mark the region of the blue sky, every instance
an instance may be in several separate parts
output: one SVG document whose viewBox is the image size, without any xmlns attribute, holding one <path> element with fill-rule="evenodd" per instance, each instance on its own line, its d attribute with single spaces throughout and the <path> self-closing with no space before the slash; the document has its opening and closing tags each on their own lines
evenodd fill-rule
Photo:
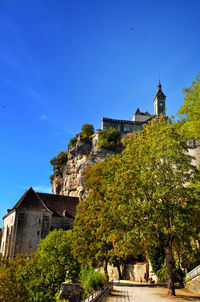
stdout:
<svg viewBox="0 0 200 302">
<path fill-rule="evenodd" d="M 66 150 L 70 138 L 79 132 L 83 123 L 92 123 L 96 129 L 101 128 L 101 117 L 107 117 L 121 119 L 130 119 L 138 107 L 143 111 L 153 112 L 153 99 L 157 89 L 159 73 L 163 90 L 166 95 L 167 114 L 171 115 L 176 113 L 183 103 L 182 88 L 190 86 L 200 71 L 200 41 L 199 37 L 200 27 L 200 0 L 169 0 L 165 1 L 149 0 L 53 0 L 0 0 L 0 132 L 1 144 L 0 153 L 1 165 L 0 188 L 0 216 L 4 217 L 7 209 L 12 207 L 30 185 L 38 191 L 51 192 L 51 187 L 48 176 L 53 173 L 49 160 L 61 151 Z"/>
</svg>

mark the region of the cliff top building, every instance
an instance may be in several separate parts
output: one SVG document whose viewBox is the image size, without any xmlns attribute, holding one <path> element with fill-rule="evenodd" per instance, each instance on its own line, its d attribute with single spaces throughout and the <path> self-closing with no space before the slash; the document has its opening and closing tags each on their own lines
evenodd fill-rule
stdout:
<svg viewBox="0 0 200 302">
<path fill-rule="evenodd" d="M 153 118 L 160 115 L 165 113 L 165 101 L 166 97 L 163 92 L 162 90 L 160 81 L 159 80 L 158 89 L 154 99 L 154 114 L 150 114 L 149 112 L 142 113 L 138 108 L 133 116 L 132 120 L 120 120 L 102 117 L 102 129 L 108 129 L 112 127 L 118 130 L 126 132 L 137 131 L 142 129 L 142 125 L 148 122 Z"/>
</svg>

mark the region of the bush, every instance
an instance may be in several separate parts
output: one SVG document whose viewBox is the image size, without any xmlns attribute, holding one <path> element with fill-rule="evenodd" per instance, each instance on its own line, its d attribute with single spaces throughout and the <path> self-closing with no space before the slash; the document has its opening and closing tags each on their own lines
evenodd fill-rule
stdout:
<svg viewBox="0 0 200 302">
<path fill-rule="evenodd" d="M 30 298 L 25 301 L 38 302 L 51 302 L 56 301 L 56 295 L 60 288 L 61 283 L 65 280 L 66 277 L 74 282 L 78 277 L 80 270 L 79 265 L 72 255 L 71 250 L 71 244 L 72 240 L 71 236 L 72 232 L 71 230 L 65 231 L 61 230 L 55 230 L 49 233 L 46 238 L 40 241 L 37 251 L 31 256 L 30 260 L 26 266 L 21 270 L 20 275 L 20 279 L 23 285 L 28 292 Z"/>
<path fill-rule="evenodd" d="M 92 141 L 92 136 L 94 133 L 94 129 L 93 125 L 89 124 L 84 124 L 81 129 L 82 131 L 80 133 L 76 134 L 76 136 L 70 139 L 70 142 L 68 146 L 68 150 L 71 147 L 75 146 L 78 139 L 80 136 L 80 140 L 85 142 L 87 143 L 91 143 Z"/>
<path fill-rule="evenodd" d="M 81 130 L 82 135 L 89 137 L 93 135 L 94 133 L 94 129 L 93 125 L 89 124 L 84 124 L 81 129 L 82 131 Z"/>
<path fill-rule="evenodd" d="M 101 130 L 99 133 L 99 139 L 97 143 L 97 146 L 101 148 L 118 152 L 122 149 L 121 136 L 121 132 L 116 129 L 110 128 L 109 129 Z"/>
<path fill-rule="evenodd" d="M 75 146 L 79 136 L 77 133 L 76 136 L 70 139 L 70 142 L 68 146 L 68 149 L 71 147 Z"/>
<path fill-rule="evenodd" d="M 49 175 L 51 176 L 49 177 L 51 182 L 51 184 L 55 176 L 55 173 L 51 174 L 53 175 Z"/>
<path fill-rule="evenodd" d="M 27 302 L 28 300 L 28 293 L 23 283 L 19 281 L 19 275 L 24 266 L 27 264 L 27 256 L 23 255 L 17 255 L 16 257 L 9 260 L 4 258 L 0 255 L 0 301 L 9 302 L 13 301 L 18 302 Z"/>
<path fill-rule="evenodd" d="M 57 158 L 56 157 L 52 157 L 54 158 L 50 160 L 50 164 L 54 166 L 55 162 L 56 164 Z"/>
<path fill-rule="evenodd" d="M 67 151 L 63 151 L 61 152 L 56 156 L 58 157 L 52 157 L 54 158 L 50 160 L 50 164 L 54 166 L 55 164 L 59 164 L 62 165 L 66 163 L 68 159 L 68 156 Z M 50 178 L 51 180 L 51 175 Z"/>
<path fill-rule="evenodd" d="M 80 275 L 79 277 L 81 285 L 84 290 L 84 293 L 83 298 L 84 298 L 90 295 L 90 294 L 104 286 L 107 282 L 107 278 L 105 274 L 100 273 L 100 272 L 93 269 L 92 266 L 82 266 L 81 269 Z"/>
<path fill-rule="evenodd" d="M 168 281 L 167 280 L 166 266 L 166 262 L 164 262 L 159 270 L 156 271 L 156 274 L 159 279 L 159 281 L 164 282 Z"/>
<path fill-rule="evenodd" d="M 67 152 L 65 151 L 61 152 L 60 152 L 57 157 L 57 163 L 63 165 L 61 164 L 65 164 L 67 162 L 68 158 Z"/>
</svg>

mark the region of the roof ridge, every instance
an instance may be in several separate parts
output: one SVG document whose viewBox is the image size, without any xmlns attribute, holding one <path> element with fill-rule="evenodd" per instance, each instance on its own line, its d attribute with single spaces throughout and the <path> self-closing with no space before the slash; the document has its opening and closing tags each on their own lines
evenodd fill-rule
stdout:
<svg viewBox="0 0 200 302">
<path fill-rule="evenodd" d="M 52 212 L 44 203 L 42 200 L 34 190 L 31 186 L 23 195 L 19 200 L 14 206 L 12 209 L 18 209 L 23 203 L 24 201 L 26 205 L 26 202 L 28 202 L 28 200 L 26 200 L 26 198 L 28 195 L 29 194 L 34 194 L 39 202 L 41 203 L 42 207 L 46 210 L 50 212 Z M 29 206 L 29 203 L 28 204 Z"/>
<path fill-rule="evenodd" d="M 39 196 L 37 192 L 36 192 L 32 189 L 36 195 L 43 205 L 45 207 L 46 207 L 47 210 L 51 212 L 52 212 L 42 200 Z M 31 186 L 31 188 L 32 188 L 32 187 Z"/>
</svg>

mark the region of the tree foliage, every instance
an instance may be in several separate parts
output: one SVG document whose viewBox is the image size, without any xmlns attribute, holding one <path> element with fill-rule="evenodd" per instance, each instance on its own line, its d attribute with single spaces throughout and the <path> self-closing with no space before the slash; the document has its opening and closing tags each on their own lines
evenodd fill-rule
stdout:
<svg viewBox="0 0 200 302">
<path fill-rule="evenodd" d="M 2 257 L 0 259 L 0 301 L 5 302 L 27 302 L 28 300 L 28 293 L 22 282 L 20 282 L 19 278 L 20 272 L 26 264 L 27 262 L 27 257 L 24 255 L 17 255 L 16 257 L 10 260 L 6 259 Z"/>
<path fill-rule="evenodd" d="M 184 97 L 184 103 L 178 113 L 180 115 L 181 119 L 181 129 L 187 139 L 199 139 L 200 137 L 200 74 L 193 83 L 191 87 L 183 89 Z"/>
<path fill-rule="evenodd" d="M 105 129 L 100 131 L 99 134 L 99 138 L 97 144 L 98 147 L 117 152 L 121 152 L 123 148 L 122 144 L 121 143 L 121 132 L 116 129 L 112 128 L 108 128 L 110 129 Z"/>
<path fill-rule="evenodd" d="M 21 274 L 21 280 L 25 285 L 29 295 L 29 299 L 26 301 L 37 302 L 46 302 L 55 301 L 55 296 L 57 292 L 60 288 L 61 283 L 64 282 L 65 278 L 74 280 L 77 278 L 79 271 L 79 265 L 72 256 L 70 247 L 71 243 L 71 230 L 67 231 L 59 230 L 54 230 L 43 240 L 39 242 L 38 248 L 34 255 L 32 255 L 30 261 L 22 271 Z"/>
<path fill-rule="evenodd" d="M 75 146 L 78 140 L 79 139 L 84 142 L 90 144 L 92 141 L 92 136 L 94 133 L 94 129 L 93 125 L 89 124 L 84 124 L 81 129 L 81 133 L 80 131 L 79 133 L 75 135 L 76 136 L 72 138 L 71 137 L 70 142 L 68 146 L 68 150 L 71 147 Z"/>
<path fill-rule="evenodd" d="M 164 116 L 159 119 L 155 119 L 149 124 L 144 127 L 143 131 L 129 135 L 122 141 L 126 147 L 121 158 L 122 164 L 122 170 L 116 173 L 115 182 L 115 186 L 113 190 L 116 200 L 118 191 L 123 192 L 125 200 L 129 199 L 129 204 L 127 204 L 128 215 L 132 214 L 132 219 L 140 217 L 140 236 L 146 246 L 154 241 L 158 242 L 162 236 L 166 257 L 166 263 L 169 289 L 174 293 L 174 289 L 172 271 L 172 261 L 173 256 L 172 252 L 175 242 L 179 241 L 183 242 L 188 237 L 195 235 L 196 226 L 195 222 L 199 220 L 199 205 L 194 196 L 193 190 L 186 185 L 197 172 L 195 168 L 191 163 L 191 158 L 187 153 L 187 147 L 182 136 L 178 132 L 171 121 Z M 125 190 L 124 183 L 127 185 Z M 131 189 L 131 192 L 126 193 Z"/>
<path fill-rule="evenodd" d="M 107 279 L 106 276 L 99 271 L 95 270 L 94 269 L 92 266 L 84 265 L 81 267 L 81 271 L 79 276 L 80 284 L 84 291 L 84 294 L 82 298 L 85 298 L 94 292 L 101 288 L 107 283 Z"/>
<path fill-rule="evenodd" d="M 115 171 L 119 169 L 120 159 L 120 155 L 116 155 L 114 156 L 109 156 L 103 161 L 91 166 L 84 177 L 85 182 L 85 186 L 89 192 L 88 196 L 78 207 L 74 223 L 73 236 L 73 244 L 72 244 L 74 253 L 81 263 L 87 263 L 89 262 L 94 265 L 101 265 L 104 261 L 105 265 L 105 273 L 107 273 L 107 265 L 108 261 L 115 264 L 123 259 L 124 261 L 128 256 L 136 257 L 142 249 L 139 243 L 133 240 L 133 236 L 128 238 L 124 235 L 127 229 L 132 230 L 133 226 L 132 224 L 125 226 L 121 215 L 123 208 L 116 208 L 117 222 L 110 207 L 113 207 L 106 199 L 106 195 L 109 187 L 113 185 L 115 175 Z"/>
<path fill-rule="evenodd" d="M 191 162 L 191 158 L 187 152 L 187 146 L 184 142 L 184 138 L 173 124 L 167 117 L 162 116 L 145 125 L 143 130 L 126 135 L 123 141 L 125 148 L 121 155 L 113 156 L 91 167 L 86 176 L 86 186 L 90 196 L 80 204 L 75 222 L 73 243 L 78 257 L 93 259 L 99 256 L 108 258 L 117 257 L 125 258 L 130 252 L 136 255 L 139 250 L 149 252 L 153 245 L 157 244 L 165 256 L 169 290 L 174 295 L 173 264 L 173 252 L 180 250 L 181 244 L 190 238 L 196 240 L 198 236 L 199 206 L 199 197 L 195 186 L 186 186 L 193 179 L 198 178 L 198 172 Z M 159 265 L 164 273 L 162 258 Z M 84 247 L 82 251 L 78 249 L 79 245 Z"/>
</svg>

